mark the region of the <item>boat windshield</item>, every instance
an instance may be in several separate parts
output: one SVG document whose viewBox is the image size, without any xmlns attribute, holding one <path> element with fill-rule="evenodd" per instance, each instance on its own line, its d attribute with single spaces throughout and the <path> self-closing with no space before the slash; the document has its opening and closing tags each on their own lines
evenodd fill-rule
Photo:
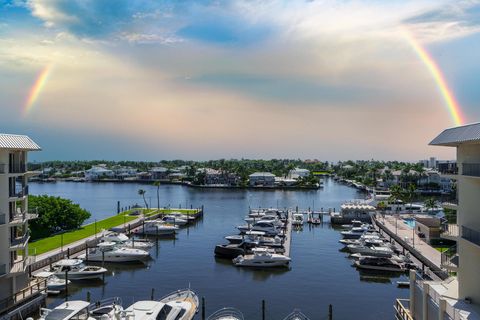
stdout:
<svg viewBox="0 0 480 320">
<path fill-rule="evenodd" d="M 75 310 L 69 309 L 55 309 L 50 312 L 49 312 L 45 318 L 45 320 L 62 320 L 69 319 L 80 320 L 84 320 L 88 319 L 88 313 L 86 309 L 81 310 L 78 312 L 72 315 L 72 313 L 76 311 Z"/>
<path fill-rule="evenodd" d="M 156 320 L 166 320 L 169 314 L 172 309 L 172 307 L 166 304 L 162 307 L 162 308 L 158 314 L 156 318 Z"/>
</svg>

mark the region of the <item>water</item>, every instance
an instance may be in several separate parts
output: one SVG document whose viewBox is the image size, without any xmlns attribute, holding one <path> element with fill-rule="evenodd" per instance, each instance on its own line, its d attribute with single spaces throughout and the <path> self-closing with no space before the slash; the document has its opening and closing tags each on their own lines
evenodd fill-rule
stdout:
<svg viewBox="0 0 480 320">
<path fill-rule="evenodd" d="M 225 243 L 224 236 L 236 233 L 235 226 L 242 224 L 250 206 L 255 207 L 261 206 L 292 207 L 338 208 L 344 200 L 364 197 L 354 189 L 327 179 L 324 190 L 315 191 L 204 190 L 175 185 L 161 185 L 160 190 L 160 202 L 162 206 L 169 204 L 173 206 L 205 206 L 205 217 L 190 228 L 181 230 L 176 240 L 161 240 L 151 251 L 153 259 L 146 265 L 108 265 L 110 272 L 105 282 L 76 284 L 70 287 L 70 299 L 86 299 L 87 290 L 91 292 L 92 301 L 119 295 L 126 306 L 140 299 L 148 299 L 153 287 L 157 298 L 172 291 L 190 286 L 198 295 L 206 298 L 206 316 L 225 306 L 236 307 L 244 313 L 246 319 L 261 319 L 261 301 L 265 298 L 267 319 L 282 319 L 295 308 L 299 308 L 312 319 L 325 319 L 328 312 L 328 304 L 333 304 L 334 319 L 394 319 L 393 304 L 396 298 L 408 298 L 408 290 L 396 288 L 396 280 L 406 280 L 406 276 L 394 277 L 373 273 L 360 273 L 351 266 L 352 260 L 347 259 L 347 254 L 341 251 L 343 247 L 338 241 L 341 237 L 339 231 L 331 228 L 329 224 L 310 228 L 306 224 L 303 231 L 293 233 L 291 251 L 291 270 L 264 271 L 236 268 L 227 260 L 216 260 L 212 252 L 216 244 Z M 136 192 L 141 188 L 147 190 L 147 201 L 156 206 L 156 187 L 138 184 L 88 183 L 77 183 L 60 182 L 49 184 L 30 184 L 31 193 L 55 195 L 71 199 L 93 213 L 90 220 L 103 218 L 116 212 L 116 200 L 123 206 L 144 201 Z M 57 305 L 63 301 L 61 297 L 49 299 L 49 307 Z"/>
</svg>

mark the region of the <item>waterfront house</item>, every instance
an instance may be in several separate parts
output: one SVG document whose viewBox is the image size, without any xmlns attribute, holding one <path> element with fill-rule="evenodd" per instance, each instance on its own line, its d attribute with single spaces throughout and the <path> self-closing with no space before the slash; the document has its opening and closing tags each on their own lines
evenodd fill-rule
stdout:
<svg viewBox="0 0 480 320">
<path fill-rule="evenodd" d="M 291 170 L 290 170 L 287 177 L 294 180 L 305 177 L 307 177 L 310 175 L 310 171 L 307 169 L 299 168 L 295 168 Z"/>
<path fill-rule="evenodd" d="M 112 168 L 114 178 L 120 180 L 128 180 L 136 177 L 137 172 L 138 170 L 134 168 L 130 167 L 116 166 Z"/>
<path fill-rule="evenodd" d="M 260 186 L 273 187 L 275 184 L 275 175 L 271 173 L 267 172 L 256 172 L 249 175 L 249 185 L 252 186 Z"/>
<path fill-rule="evenodd" d="M 104 178 L 113 178 L 115 174 L 112 170 L 108 169 L 104 166 L 100 165 L 96 166 L 93 166 L 89 169 L 85 171 L 84 175 L 86 180 L 91 181 L 98 180 Z"/>
<path fill-rule="evenodd" d="M 154 167 L 150 169 L 149 172 L 151 175 L 151 179 L 156 180 L 164 180 L 168 179 L 168 175 L 170 172 L 167 168 L 163 167 Z"/>
<path fill-rule="evenodd" d="M 15 294 L 29 285 L 29 278 L 26 270 L 29 264 L 28 247 L 29 236 L 28 221 L 37 215 L 28 213 L 28 177 L 34 173 L 27 171 L 27 152 L 40 150 L 39 146 L 27 136 L 6 134 L 0 134 L 0 314 L 7 312 L 7 308 L 31 298 L 39 298 L 40 292 L 34 295 L 27 291 L 25 296 Z"/>
<path fill-rule="evenodd" d="M 432 141 L 430 145 L 456 147 L 458 172 L 449 172 L 446 177 L 457 181 L 458 205 L 452 204 L 457 210 L 456 223 L 450 223 L 443 226 L 441 237 L 456 241 L 456 245 L 450 248 L 442 254 L 441 264 L 443 269 L 456 272 L 456 276 L 452 276 L 442 282 L 424 278 L 412 271 L 410 275 L 410 298 L 406 301 L 399 299 L 395 305 L 398 319 L 420 319 L 425 320 L 436 319 L 480 319 L 480 217 L 478 210 L 480 203 L 480 123 L 446 129 Z"/>
</svg>

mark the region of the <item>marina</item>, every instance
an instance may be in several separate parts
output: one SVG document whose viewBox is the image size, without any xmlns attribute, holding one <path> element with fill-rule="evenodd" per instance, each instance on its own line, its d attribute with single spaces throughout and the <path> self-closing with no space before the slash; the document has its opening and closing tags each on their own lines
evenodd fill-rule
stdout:
<svg viewBox="0 0 480 320">
<path fill-rule="evenodd" d="M 303 228 L 291 228 L 291 243 L 287 240 L 285 249 L 291 259 L 290 267 L 286 269 L 259 270 L 233 267 L 231 261 L 214 258 L 213 251 L 215 245 L 227 242 L 224 236 L 238 234 L 236 227 L 245 223 L 245 217 L 251 208 L 266 207 L 290 208 L 291 213 L 308 211 L 300 208 L 334 208 L 337 212 L 345 199 L 358 199 L 364 195 L 354 189 L 327 179 L 324 190 L 303 192 L 287 191 L 210 190 L 186 188 L 176 185 L 165 185 L 160 188 L 161 204 L 187 207 L 205 205 L 205 216 L 187 228 L 183 228 L 172 238 L 149 239 L 155 243 L 149 251 L 152 257 L 146 264 L 120 264 L 104 263 L 107 270 L 105 281 L 73 282 L 69 285 L 68 300 L 86 300 L 88 295 L 94 301 L 120 296 L 126 307 L 134 302 L 150 298 L 154 288 L 154 297 L 189 286 L 206 301 L 206 317 L 227 306 L 240 310 L 245 319 L 262 319 L 262 303 L 264 299 L 266 317 L 272 319 L 283 319 L 297 307 L 310 319 L 327 318 L 330 303 L 336 318 L 350 318 L 360 312 L 368 319 L 390 318 L 392 313 L 392 302 L 398 297 L 408 297 L 408 291 L 397 287 L 396 281 L 407 281 L 408 277 L 401 275 L 389 275 L 360 272 L 352 266 L 353 262 L 342 255 L 341 229 L 332 228 L 327 215 L 323 215 L 323 223 L 318 225 L 308 224 L 306 212 Z M 110 213 L 116 206 L 116 202 L 121 200 L 122 206 L 138 201 L 135 184 L 79 184 L 66 182 L 53 184 L 31 184 L 31 193 L 59 195 L 75 199 L 83 198 L 80 204 L 92 212 L 92 220 L 101 217 L 105 211 L 105 202 L 110 203 Z M 63 293 L 47 298 L 48 308 L 54 307 L 66 300 Z M 77 190 L 86 186 L 96 189 L 87 192 L 98 197 L 86 198 Z M 224 295 L 226 288 L 236 288 L 233 295 Z M 281 294 L 287 286 L 289 295 Z"/>
</svg>

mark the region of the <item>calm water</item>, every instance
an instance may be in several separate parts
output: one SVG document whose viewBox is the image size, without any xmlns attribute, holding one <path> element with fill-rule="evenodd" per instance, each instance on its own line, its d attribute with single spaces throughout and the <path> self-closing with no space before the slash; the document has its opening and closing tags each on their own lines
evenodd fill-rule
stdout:
<svg viewBox="0 0 480 320">
<path fill-rule="evenodd" d="M 267 319 L 282 319 L 295 308 L 299 308 L 311 319 L 326 319 L 329 304 L 333 305 L 334 319 L 393 319 L 393 304 L 396 298 L 408 296 L 408 290 L 396 288 L 396 281 L 407 279 L 375 274 L 360 274 L 341 250 L 343 246 L 339 243 L 340 233 L 328 224 L 310 228 L 306 225 L 303 230 L 293 234 L 291 252 L 292 261 L 290 270 L 278 271 L 258 271 L 236 268 L 229 261 L 214 259 L 213 250 L 216 244 L 225 242 L 224 236 L 236 233 L 235 226 L 242 224 L 250 206 L 306 207 L 339 207 L 343 201 L 362 197 L 355 189 L 327 180 L 324 190 L 314 191 L 199 190 L 175 185 L 160 186 L 161 205 L 205 206 L 205 217 L 189 228 L 181 230 L 176 240 L 160 240 L 151 252 L 153 259 L 146 265 L 108 265 L 111 272 L 104 283 L 73 284 L 70 289 L 71 299 L 85 299 L 88 290 L 94 300 L 120 295 L 126 307 L 136 300 L 148 298 L 153 287 L 156 298 L 190 284 L 197 294 L 206 298 L 207 316 L 225 306 L 236 307 L 244 313 L 246 319 L 261 319 L 261 300 L 266 299 Z M 46 194 L 60 196 L 71 199 L 93 213 L 91 220 L 103 218 L 116 212 L 116 200 L 123 206 L 144 202 L 137 194 L 139 188 L 147 189 L 147 201 L 156 206 L 156 188 L 148 185 L 103 183 L 66 183 L 41 184 L 31 183 L 30 189 L 32 194 Z M 59 298 L 49 300 L 52 307 L 63 301 Z"/>
</svg>

